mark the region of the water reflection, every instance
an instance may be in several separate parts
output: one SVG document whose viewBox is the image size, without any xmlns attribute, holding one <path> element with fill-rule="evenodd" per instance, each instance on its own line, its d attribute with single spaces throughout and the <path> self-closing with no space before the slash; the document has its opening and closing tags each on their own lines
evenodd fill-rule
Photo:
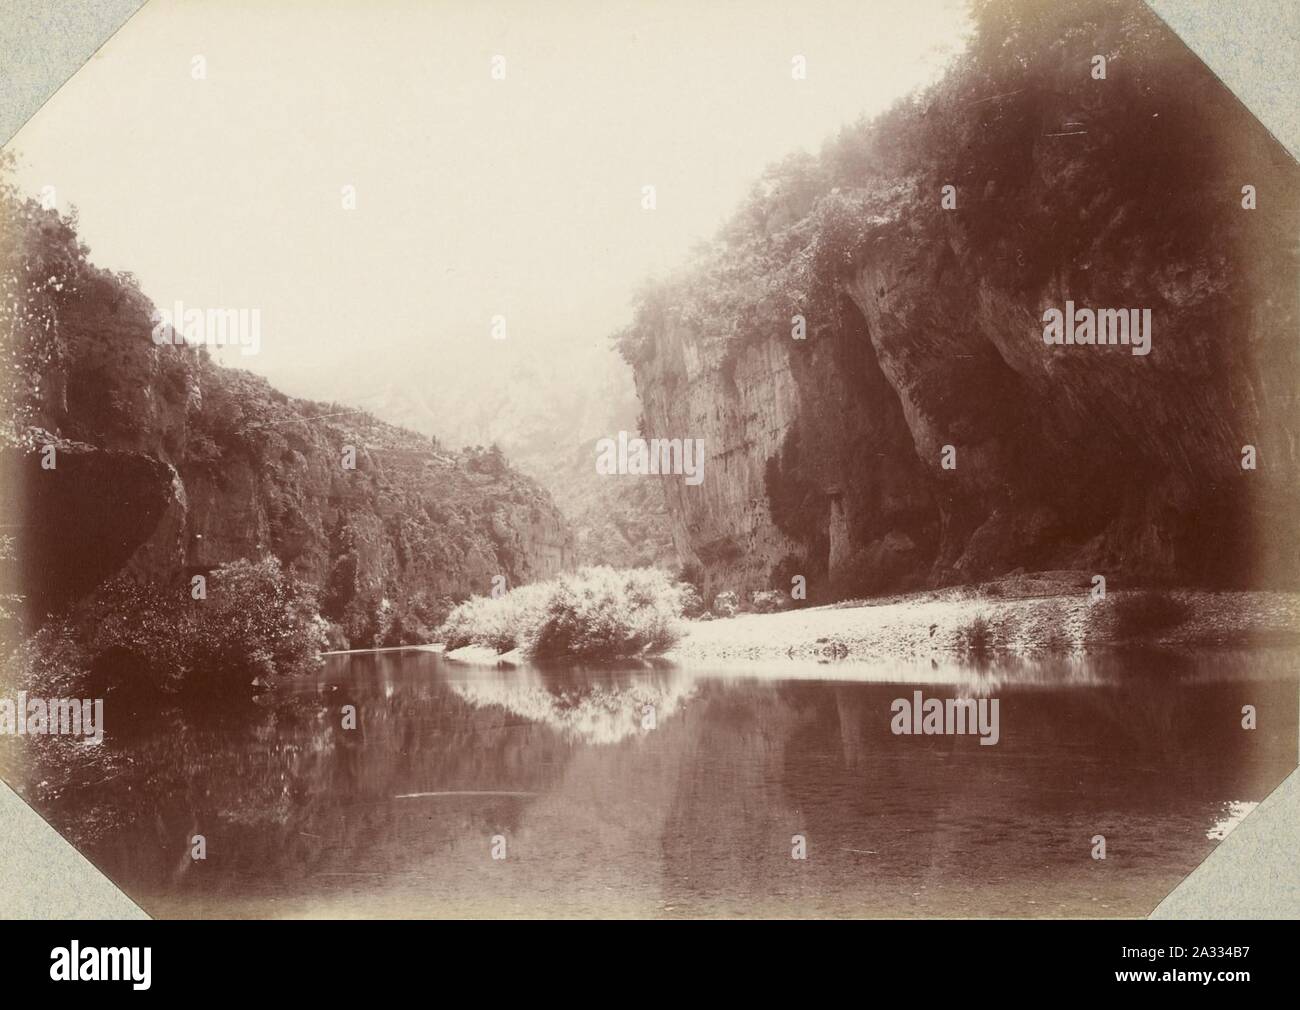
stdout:
<svg viewBox="0 0 1300 1010">
<path fill-rule="evenodd" d="M 1222 815 L 1210 828 L 1206 833 L 1206 837 L 1213 840 L 1222 840 L 1244 820 L 1259 804 L 1254 802 L 1231 801 L 1224 804 L 1224 811 Z"/>
<path fill-rule="evenodd" d="M 115 748 L 112 776 L 44 793 L 45 813 L 148 910 L 158 915 L 1092 915 L 1146 914 L 1296 763 L 1296 655 L 1261 651 L 1251 654 L 1128 656 L 1037 664 L 778 667 L 779 680 L 753 669 L 489 670 L 460 666 L 424 651 L 335 657 L 320 680 L 229 710 L 144 712 L 115 727 L 110 706 L 106 746 Z M 977 737 L 893 736 L 889 729 L 891 702 L 917 685 L 936 696 L 997 696 L 1001 706 L 1001 742 L 981 748 Z M 207 838 L 208 859 L 189 859 L 189 838 L 199 832 Z M 1241 730 L 1243 704 L 1257 706 L 1259 729 Z M 490 859 L 490 838 L 506 835 L 508 859 Z M 794 834 L 807 837 L 808 860 L 790 859 Z M 1104 863 L 1088 856 L 1095 834 L 1108 838 Z M 357 708 L 357 729 L 342 728 L 347 705 Z"/>
<path fill-rule="evenodd" d="M 608 674 L 600 682 L 581 677 L 574 678 L 569 670 L 564 677 L 546 676 L 541 670 L 525 668 L 483 670 L 472 682 L 456 681 L 449 684 L 455 694 L 476 708 L 497 706 L 522 719 L 552 727 L 561 737 L 591 744 L 612 744 L 656 728 L 660 720 L 672 717 L 695 692 L 695 680 L 685 671 Z"/>
</svg>

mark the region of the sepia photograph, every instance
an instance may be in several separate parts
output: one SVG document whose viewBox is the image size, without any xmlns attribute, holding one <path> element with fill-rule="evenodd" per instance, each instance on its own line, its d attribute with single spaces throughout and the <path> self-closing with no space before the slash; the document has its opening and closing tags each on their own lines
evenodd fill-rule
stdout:
<svg viewBox="0 0 1300 1010">
<path fill-rule="evenodd" d="M 1277 808 L 1300 738 L 1300 174 L 1294 142 L 1183 38 L 1177 0 L 558 0 L 554 1 L 135 0 L 39 103 L 14 121 L 0 152 L 0 776 L 18 811 L 53 829 L 135 914 L 155 919 L 991 919 L 1300 918 L 1295 798 Z M 1192 906 L 1179 889 L 1251 857 L 1234 832 L 1291 823 L 1268 910 Z M 150 967 L 67 931 L 32 970 L 41 979 L 149 983 Z M 1092 966 L 1113 984 L 1154 934 L 1135 925 L 1104 943 Z M 1227 983 L 1248 955 L 1199 960 L 1189 947 L 1171 981 Z M 35 36 L 74 6 L 22 0 L 0 15 Z M 1285 0 L 1250 0 L 1298 34 L 1300 17 Z M 36 897 L 17 918 L 81 918 Z M 1295 80 L 1277 71 L 1278 107 L 1294 121 Z M 1196 2 L 1228 30 L 1247 14 Z"/>
</svg>

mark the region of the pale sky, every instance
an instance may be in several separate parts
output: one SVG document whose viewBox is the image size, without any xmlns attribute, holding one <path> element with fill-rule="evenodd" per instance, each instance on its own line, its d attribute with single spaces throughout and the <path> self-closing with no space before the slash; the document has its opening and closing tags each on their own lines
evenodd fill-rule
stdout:
<svg viewBox="0 0 1300 1010">
<path fill-rule="evenodd" d="M 61 209 L 78 206 L 82 236 L 98 265 L 134 272 L 156 304 L 261 309 L 262 352 L 247 358 L 228 348 L 220 360 L 266 374 L 291 394 L 336 396 L 341 376 L 364 386 L 386 369 L 437 370 L 438 363 L 483 363 L 564 341 L 602 342 L 629 318 L 629 298 L 645 278 L 677 267 L 697 241 L 711 237 L 768 164 L 798 149 L 814 152 L 839 128 L 932 80 L 961 45 L 967 27 L 962 0 L 846 0 L 842 2 L 684 0 L 418 3 L 266 0 L 152 0 L 6 145 L 19 152 L 19 182 L 31 195 L 52 184 Z M 490 340 L 490 319 L 506 315 L 508 340 Z M 656 186 L 657 210 L 641 209 L 641 186 Z M 357 210 L 341 209 L 343 185 L 356 186 Z M 793 56 L 806 57 L 807 80 L 791 79 Z M 492 79 L 491 60 L 505 56 L 506 79 Z M 191 77 L 196 54 L 206 59 L 206 80 Z"/>
</svg>

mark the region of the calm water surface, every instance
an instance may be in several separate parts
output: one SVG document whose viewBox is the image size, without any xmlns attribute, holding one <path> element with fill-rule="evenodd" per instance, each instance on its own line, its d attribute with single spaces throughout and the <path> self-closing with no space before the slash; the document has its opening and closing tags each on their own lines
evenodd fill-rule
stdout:
<svg viewBox="0 0 1300 1010">
<path fill-rule="evenodd" d="M 332 657 L 320 678 L 227 711 L 196 713 L 177 709 L 109 727 L 114 773 L 91 789 L 68 789 L 46 815 L 148 911 L 157 916 L 745 915 L 1145 915 L 1214 848 L 1217 837 L 1297 765 L 1297 655 L 1263 650 L 1181 658 L 1150 654 L 986 666 L 917 664 L 777 666 L 711 670 L 642 667 L 616 670 L 482 669 L 419 651 Z M 928 697 L 997 697 L 1001 742 L 980 747 L 978 737 L 894 736 L 890 702 L 919 688 Z M 207 860 L 188 858 L 193 834 L 207 839 Z M 1244 704 L 1257 706 L 1259 729 L 1240 728 Z M 807 838 L 807 860 L 790 858 L 795 834 Z M 1092 837 L 1106 836 L 1107 859 L 1091 859 Z M 506 837 L 506 860 L 490 858 L 494 835 Z M 357 708 L 357 729 L 341 727 L 347 705 Z M 645 706 L 654 706 L 656 726 L 643 729 Z"/>
</svg>

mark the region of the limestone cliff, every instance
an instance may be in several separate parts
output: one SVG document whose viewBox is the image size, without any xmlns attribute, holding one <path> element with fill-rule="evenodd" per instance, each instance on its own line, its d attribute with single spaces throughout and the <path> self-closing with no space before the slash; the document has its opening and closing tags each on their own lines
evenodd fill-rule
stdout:
<svg viewBox="0 0 1300 1010">
<path fill-rule="evenodd" d="M 572 562 L 572 537 L 548 495 L 492 451 L 452 454 L 430 439 L 336 405 L 291 399 L 248 372 L 220 367 L 201 349 L 155 342 L 150 304 L 128 278 L 97 269 L 78 251 L 71 223 L 34 205 L 10 200 L 5 255 L 23 281 L 10 303 L 21 307 L 8 334 L 7 407 L 10 425 L 5 455 L 4 512 L 16 535 L 16 568 L 7 579 L 35 618 L 75 603 L 116 572 L 174 584 L 229 560 L 273 554 L 321 591 L 322 609 L 354 645 L 417 639 L 440 620 L 451 600 L 491 590 L 493 577 L 504 574 L 511 585 L 553 575 Z"/>
<path fill-rule="evenodd" d="M 709 458 L 702 486 L 664 482 L 678 547 L 703 563 L 709 590 L 790 587 L 790 574 L 803 574 L 823 598 L 982 579 L 1019 569 L 1084 569 L 1132 583 L 1293 584 L 1297 573 L 1297 261 L 1300 179 L 1295 162 L 1147 8 L 1129 0 L 1096 0 L 1079 4 L 980 2 L 970 48 L 935 88 L 843 133 L 815 158 L 795 156 L 769 170 L 716 242 L 676 278 L 650 289 L 618 343 L 635 370 L 647 436 L 705 438 Z M 1044 312 L 1069 300 L 1079 306 L 1152 310 L 1150 354 L 1122 345 L 1054 346 L 1044 342 Z M 1242 467 L 1245 446 L 1253 446 L 1256 469 Z"/>
</svg>

